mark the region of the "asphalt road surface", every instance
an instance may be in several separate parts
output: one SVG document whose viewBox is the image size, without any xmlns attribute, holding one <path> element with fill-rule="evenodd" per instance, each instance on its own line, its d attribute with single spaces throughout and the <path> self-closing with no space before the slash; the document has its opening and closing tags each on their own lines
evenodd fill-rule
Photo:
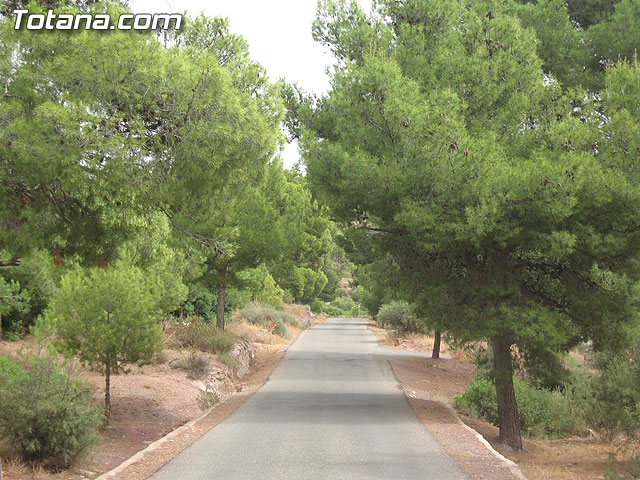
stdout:
<svg viewBox="0 0 640 480">
<path fill-rule="evenodd" d="M 470 478 L 447 454 L 419 420 L 401 389 L 388 363 L 389 357 L 400 354 L 379 347 L 375 335 L 367 329 L 365 319 L 330 319 L 300 334 L 263 387 L 226 419 L 199 439 L 150 477 L 155 480 L 340 479 L 386 479 L 457 480 Z"/>
</svg>

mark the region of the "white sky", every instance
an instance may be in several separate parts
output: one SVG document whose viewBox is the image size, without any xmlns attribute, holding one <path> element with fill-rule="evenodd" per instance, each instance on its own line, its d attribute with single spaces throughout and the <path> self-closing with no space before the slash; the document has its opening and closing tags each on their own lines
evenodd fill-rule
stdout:
<svg viewBox="0 0 640 480">
<path fill-rule="evenodd" d="M 311 34 L 311 25 L 316 13 L 317 0 L 216 0 L 212 1 L 198 0 L 130 0 L 132 11 L 140 13 L 180 13 L 185 10 L 191 16 L 195 16 L 202 12 L 209 16 L 229 17 L 231 32 L 240 34 L 248 41 L 252 58 L 263 65 L 273 80 L 282 77 L 291 82 L 297 82 L 304 90 L 319 93 L 326 92 L 330 85 L 325 70 L 332 62 L 332 57 L 323 47 L 313 41 Z M 298 159 L 297 146 L 288 145 L 282 155 L 286 167 L 291 167 Z M 371 0 L 357 0 L 366 11 L 370 10 Z"/>
</svg>

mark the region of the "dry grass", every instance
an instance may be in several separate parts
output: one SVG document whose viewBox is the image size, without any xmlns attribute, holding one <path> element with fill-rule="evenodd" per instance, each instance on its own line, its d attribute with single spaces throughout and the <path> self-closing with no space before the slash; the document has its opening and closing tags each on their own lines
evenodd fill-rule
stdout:
<svg viewBox="0 0 640 480">
<path fill-rule="evenodd" d="M 640 445 L 618 455 L 618 463 L 614 464 L 611 459 L 615 449 L 611 444 L 597 437 L 587 438 L 570 438 L 554 440 L 544 439 L 523 439 L 524 451 L 518 453 L 504 450 L 498 442 L 498 428 L 476 418 L 461 416 L 464 422 L 483 436 L 497 450 L 506 457 L 517 463 L 528 480 L 603 480 L 608 472 L 618 471 L 620 478 L 638 478 L 623 473 L 640 475 L 638 462 L 633 460 L 633 455 L 640 451 Z M 434 360 L 427 358 L 416 358 L 392 361 L 394 370 L 403 387 L 419 398 L 438 401 L 453 407 L 453 397 L 463 392 L 473 379 L 475 368 L 469 360 L 457 358 L 458 354 L 454 351 L 453 359 Z M 371 328 L 387 348 L 404 349 L 388 339 L 385 330 L 372 326 Z M 411 342 L 425 341 L 423 347 L 412 346 L 419 351 L 430 351 L 431 345 L 428 338 L 422 340 L 412 336 Z M 400 340 L 399 345 L 406 345 Z"/>
<path fill-rule="evenodd" d="M 5 453 L 4 451 L 0 451 L 0 457 L 2 464 L 2 470 L 5 480 L 18 479 L 16 478 L 34 480 L 49 480 L 54 478 L 53 475 L 40 465 L 30 465 L 22 461 L 14 455 Z"/>
</svg>

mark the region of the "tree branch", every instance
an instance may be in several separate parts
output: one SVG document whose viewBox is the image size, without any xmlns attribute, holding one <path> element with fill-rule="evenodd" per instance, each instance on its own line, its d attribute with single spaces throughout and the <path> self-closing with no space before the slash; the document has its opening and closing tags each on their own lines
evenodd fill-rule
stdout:
<svg viewBox="0 0 640 480">
<path fill-rule="evenodd" d="M 20 260 L 16 257 L 14 257 L 13 259 L 0 261 L 0 267 L 17 266 L 20 264 Z"/>
</svg>

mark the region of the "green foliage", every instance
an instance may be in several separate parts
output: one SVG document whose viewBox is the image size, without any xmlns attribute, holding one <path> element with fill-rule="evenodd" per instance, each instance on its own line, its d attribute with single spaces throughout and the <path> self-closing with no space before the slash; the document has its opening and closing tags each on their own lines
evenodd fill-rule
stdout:
<svg viewBox="0 0 640 480">
<path fill-rule="evenodd" d="M 640 335 L 636 333 L 634 341 L 630 347 L 617 352 L 604 352 L 596 355 L 594 362 L 598 372 L 581 391 L 583 400 L 587 401 L 584 405 L 584 415 L 591 428 L 604 433 L 608 438 L 612 439 L 618 434 L 623 433 L 629 442 L 640 437 Z"/>
<path fill-rule="evenodd" d="M 288 339 L 290 335 L 289 331 L 285 324 L 281 321 L 276 323 L 273 329 L 273 333 L 284 338 L 284 339 Z"/>
<path fill-rule="evenodd" d="M 183 314 L 190 316 L 196 316 L 208 319 L 215 318 L 217 307 L 217 296 L 205 287 L 197 283 L 192 283 L 189 288 L 189 293 L 187 299 L 182 306 Z"/>
<path fill-rule="evenodd" d="M 187 298 L 189 290 L 183 282 L 185 271 L 189 266 L 182 251 L 178 248 L 171 245 L 171 232 L 168 219 L 163 215 L 156 213 L 145 219 L 143 231 L 119 249 L 120 263 L 136 266 L 143 271 L 156 301 L 156 309 L 164 314 L 175 310 Z"/>
<path fill-rule="evenodd" d="M 162 331 L 158 320 L 162 312 L 158 310 L 159 301 L 152 293 L 152 287 L 138 268 L 120 264 L 108 269 L 88 269 L 76 268 L 63 277 L 60 288 L 53 297 L 43 316 L 37 321 L 52 325 L 37 327 L 39 331 L 56 330 L 55 344 L 67 357 L 76 356 L 82 362 L 105 373 L 105 404 L 107 418 L 110 412 L 110 396 L 109 385 L 111 373 L 127 372 L 126 364 L 148 362 L 162 346 Z"/>
<path fill-rule="evenodd" d="M 219 329 L 215 324 L 196 316 L 188 317 L 176 323 L 176 335 L 179 345 L 193 348 L 205 352 L 216 354 L 227 353 L 232 347 L 235 342 L 235 338 L 227 332 Z"/>
<path fill-rule="evenodd" d="M 145 229 L 144 217 L 159 211 L 169 219 L 173 229 L 205 248 L 222 247 L 223 241 L 211 235 L 210 222 L 221 209 L 222 189 L 241 191 L 266 164 L 277 150 L 281 112 L 276 86 L 270 84 L 264 70 L 250 59 L 247 44 L 240 37 L 230 34 L 227 20 L 200 18 L 171 33 L 166 45 L 152 32 L 129 33 L 115 30 L 109 36 L 95 31 L 68 32 L 48 31 L 38 35 L 13 30 L 10 18 L 1 19 L 0 71 L 9 90 L 0 101 L 2 116 L 0 179 L 0 248 L 10 246 L 18 256 L 42 244 L 64 255 L 79 253 L 83 263 L 96 264 L 113 259 L 119 246 Z M 119 2 L 94 3 L 89 11 L 109 12 L 114 18 L 128 9 Z M 72 8 L 63 4 L 55 9 L 59 13 Z"/>
<path fill-rule="evenodd" d="M 354 307 L 356 307 L 356 304 L 352 298 L 348 296 L 339 296 L 330 302 L 332 306 L 336 307 L 345 312 L 351 312 Z"/>
<path fill-rule="evenodd" d="M 264 304 L 270 305 L 277 308 L 281 307 L 283 303 L 284 293 L 283 289 L 278 286 L 265 265 L 259 267 L 242 271 L 237 274 L 238 278 L 245 289 L 247 289 L 250 295 L 249 299 Z"/>
<path fill-rule="evenodd" d="M 278 322 L 279 318 L 278 312 L 273 308 L 268 306 L 264 306 L 254 302 L 239 311 L 239 317 L 254 325 L 261 325 Z"/>
<path fill-rule="evenodd" d="M 0 317 L 2 317 L 2 330 L 5 334 L 7 330 L 19 332 L 32 325 L 35 319 L 45 309 L 50 297 L 55 291 L 57 287 L 58 275 L 50 254 L 42 250 L 37 250 L 23 258 L 18 266 L 0 269 Z M 9 257 L 8 253 L 2 251 L 0 258 Z"/>
<path fill-rule="evenodd" d="M 321 300 L 316 298 L 309 303 L 310 310 L 314 313 L 318 314 L 323 313 L 323 311 L 325 307 L 325 303 Z"/>
<path fill-rule="evenodd" d="M 523 433 L 533 436 L 549 436 L 554 437 L 578 434 L 584 428 L 584 422 L 570 394 L 557 391 L 550 391 L 533 387 L 524 381 L 515 380 L 514 384 L 520 417 L 520 425 Z M 454 406 L 463 411 L 477 416 L 497 426 L 498 422 L 498 410 L 495 386 L 491 380 L 487 379 L 477 381 L 468 386 L 465 392 L 454 399 Z"/>
<path fill-rule="evenodd" d="M 284 324 L 298 327 L 298 322 L 294 315 L 288 312 L 279 312 L 279 318 Z"/>
<path fill-rule="evenodd" d="M 18 314 L 25 313 L 28 309 L 29 295 L 28 291 L 22 289 L 19 283 L 12 280 L 7 282 L 4 278 L 0 277 L 0 333 L 4 333 L 3 323 L 5 323 L 5 317 L 9 314 L 13 313 Z M 13 327 L 15 324 L 7 322 L 8 326 Z"/>
<path fill-rule="evenodd" d="M 91 389 L 79 382 L 74 380 L 50 357 L 26 357 L 23 365 L 6 357 L 0 357 L 0 432 L 4 438 L 8 439 L 11 445 L 18 449 L 24 460 L 42 462 L 53 468 L 65 468 L 78 457 L 86 453 L 98 440 L 96 429 L 100 423 L 101 416 L 91 400 L 92 394 Z"/>
<path fill-rule="evenodd" d="M 383 305 L 376 316 L 376 320 L 382 327 L 394 329 L 408 333 L 417 333 L 423 331 L 424 327 L 418 318 L 416 317 L 414 307 L 407 302 L 403 301 L 393 301 L 393 302 Z"/>
<path fill-rule="evenodd" d="M 313 35 L 336 54 L 330 91 L 320 99 L 298 96 L 300 142 L 309 182 L 316 197 L 330 206 L 336 219 L 345 225 L 345 251 L 360 265 L 382 264 L 368 289 L 372 296 L 362 302 L 373 313 L 382 295 L 414 301 L 417 315 L 462 342 L 488 341 L 501 352 L 494 378 L 507 389 L 512 372 L 511 346 L 515 345 L 526 362 L 537 363 L 551 353 L 564 353 L 584 339 L 592 339 L 597 349 L 623 342 L 614 334 L 635 318 L 634 284 L 640 279 L 640 243 L 636 241 L 640 222 L 640 178 L 637 171 L 636 96 L 640 67 L 620 62 L 602 72 L 602 64 L 586 73 L 598 96 L 571 87 L 582 85 L 584 65 L 572 69 L 570 61 L 591 43 L 573 33 L 563 2 L 542 1 L 521 9 L 514 2 L 449 0 L 426 2 L 400 2 L 382 0 L 373 15 L 365 15 L 354 2 L 330 1 L 320 3 Z M 622 0 L 615 6 L 621 13 L 616 26 L 630 32 L 611 44 L 620 53 L 626 40 L 634 45 L 637 2 Z M 509 437 L 500 439 L 520 450 L 517 423 L 501 430 Z M 384 276 L 393 280 L 394 289 L 376 296 Z M 538 25 L 543 42 L 557 42 L 537 47 L 536 31 L 523 25 Z M 583 57 L 599 61 L 612 55 L 605 53 Z"/>
</svg>

